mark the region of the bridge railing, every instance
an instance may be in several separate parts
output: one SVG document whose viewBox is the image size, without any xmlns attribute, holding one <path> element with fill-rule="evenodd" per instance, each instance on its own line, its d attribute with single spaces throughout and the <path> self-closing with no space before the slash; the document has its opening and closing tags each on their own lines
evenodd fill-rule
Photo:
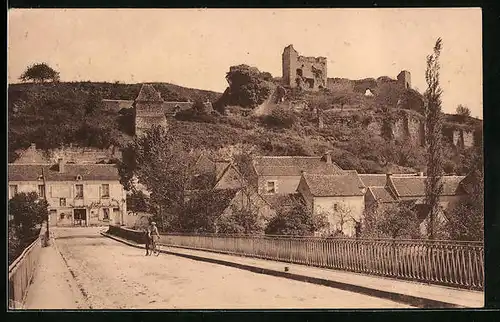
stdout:
<svg viewBox="0 0 500 322">
<path fill-rule="evenodd" d="M 43 222 L 39 235 L 19 256 L 9 267 L 9 309 L 18 309 L 23 307 L 24 301 L 38 262 L 40 251 L 46 237 L 46 223 Z"/>
<path fill-rule="evenodd" d="M 187 234 L 162 234 L 160 239 L 161 243 L 166 245 L 194 249 L 294 263 L 390 277 L 463 288 L 480 290 L 484 288 L 484 247 L 482 242 L 476 242 L 380 239 L 333 238 L 289 236 L 267 236 L 222 235 L 208 234 L 201 235 Z M 139 232 L 134 238 L 142 236 Z"/>
</svg>

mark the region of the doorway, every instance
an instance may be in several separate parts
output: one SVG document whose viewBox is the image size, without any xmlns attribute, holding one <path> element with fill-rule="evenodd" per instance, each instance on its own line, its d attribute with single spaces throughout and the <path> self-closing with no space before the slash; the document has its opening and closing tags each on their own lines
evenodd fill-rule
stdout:
<svg viewBox="0 0 500 322">
<path fill-rule="evenodd" d="M 74 209 L 74 225 L 77 226 L 87 226 L 87 218 L 86 209 Z"/>
</svg>

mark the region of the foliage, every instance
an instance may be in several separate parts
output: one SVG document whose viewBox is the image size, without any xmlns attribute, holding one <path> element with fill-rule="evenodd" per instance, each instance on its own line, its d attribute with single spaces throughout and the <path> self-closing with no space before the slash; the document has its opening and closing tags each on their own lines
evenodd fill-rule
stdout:
<svg viewBox="0 0 500 322">
<path fill-rule="evenodd" d="M 401 202 L 386 206 L 382 208 L 372 205 L 369 206 L 365 209 L 362 232 L 363 237 L 380 238 L 403 238 L 405 239 L 420 238 L 419 223 L 418 217 L 414 209 L 414 205 L 410 202 L 401 201 Z"/>
<path fill-rule="evenodd" d="M 456 114 L 465 117 L 469 117 L 471 114 L 471 112 L 469 108 L 460 104 L 459 104 L 456 109 Z"/>
<path fill-rule="evenodd" d="M 28 81 L 39 82 L 45 82 L 46 80 L 50 80 L 53 82 L 58 82 L 60 79 L 59 72 L 53 69 L 45 63 L 35 63 L 27 68 L 20 77 L 19 79 L 24 82 Z"/>
<path fill-rule="evenodd" d="M 263 116 L 262 120 L 264 124 L 275 127 L 282 128 L 288 128 L 292 127 L 295 122 L 296 122 L 297 118 L 292 110 L 281 107 L 278 107 L 272 110 L 271 114 Z"/>
<path fill-rule="evenodd" d="M 295 201 L 292 207 L 288 208 L 282 209 L 269 221 L 265 230 L 265 234 L 278 235 L 295 235 L 299 236 L 306 235 L 312 235 L 316 232 L 322 230 L 326 225 L 326 220 L 323 215 L 313 215 L 310 209 L 306 205 L 299 201 Z"/>
<path fill-rule="evenodd" d="M 46 200 L 39 198 L 37 193 L 32 192 L 30 193 L 22 193 L 16 194 L 13 198 L 9 200 L 8 207 L 9 217 L 13 218 L 9 222 L 8 232 L 9 252 L 9 262 L 13 261 L 16 257 L 20 255 L 25 248 L 38 237 L 40 226 L 44 220 L 47 220 L 48 216 L 48 204 Z"/>
<path fill-rule="evenodd" d="M 179 221 L 172 214 L 184 214 L 185 191 L 190 177 L 188 171 L 190 165 L 194 162 L 193 156 L 189 154 L 186 147 L 180 141 L 174 141 L 170 135 L 161 127 L 154 127 L 147 131 L 145 136 L 136 137 L 132 145 L 128 150 L 129 154 L 120 165 L 120 174 L 127 187 L 131 187 L 130 181 L 135 175 L 139 183 L 143 184 L 150 193 L 150 200 L 153 208 L 157 209 L 156 214 L 166 229 L 176 229 Z"/>
<path fill-rule="evenodd" d="M 231 211 L 229 215 L 224 214 L 217 219 L 216 224 L 218 233 L 227 234 L 260 234 L 264 232 L 264 227 L 261 221 L 259 221 L 258 214 L 258 209 L 254 207 L 246 207 L 239 209 L 235 206 L 231 206 Z"/>
<path fill-rule="evenodd" d="M 237 66 L 231 66 L 229 71 L 226 76 L 229 86 L 216 104 L 216 109 L 221 111 L 221 106 L 238 105 L 244 108 L 252 108 L 264 102 L 268 97 L 271 92 L 271 86 L 269 77 L 269 73 L 261 73 L 257 68 L 246 65 L 239 65 Z"/>
<path fill-rule="evenodd" d="M 477 241 L 482 241 L 484 236 L 484 176 L 483 159 L 481 154 L 477 154 L 474 163 L 474 168 L 467 177 L 470 181 L 466 188 L 466 196 L 460 200 L 457 206 L 446 210 L 445 215 L 447 220 L 446 224 L 446 228 L 451 238 L 456 240 Z"/>
<path fill-rule="evenodd" d="M 442 41 L 439 37 L 434 46 L 434 54 L 427 56 L 426 80 L 428 87 L 424 95 L 426 104 L 425 108 L 427 143 L 428 148 L 427 153 L 427 169 L 426 194 L 425 203 L 430 207 L 428 232 L 430 239 L 434 239 L 434 226 L 439 209 L 439 199 L 443 189 L 443 185 L 441 179 L 443 172 L 443 165 L 442 126 L 441 97 L 442 92 L 439 82 L 439 72 L 440 68 L 439 59 L 442 47 Z"/>
<path fill-rule="evenodd" d="M 133 191 L 132 193 L 127 195 L 127 199 L 126 200 L 127 204 L 127 208 L 128 210 L 134 212 L 132 213 L 147 212 L 151 209 L 150 208 L 148 201 L 148 197 L 141 191 Z"/>
</svg>

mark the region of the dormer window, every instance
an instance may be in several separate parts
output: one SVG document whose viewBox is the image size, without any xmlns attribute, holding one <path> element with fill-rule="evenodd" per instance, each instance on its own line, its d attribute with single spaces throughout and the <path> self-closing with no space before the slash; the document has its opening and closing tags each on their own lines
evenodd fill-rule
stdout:
<svg viewBox="0 0 500 322">
<path fill-rule="evenodd" d="M 77 181 L 81 181 L 82 180 L 82 176 L 81 175 L 77 175 L 76 178 Z"/>
</svg>

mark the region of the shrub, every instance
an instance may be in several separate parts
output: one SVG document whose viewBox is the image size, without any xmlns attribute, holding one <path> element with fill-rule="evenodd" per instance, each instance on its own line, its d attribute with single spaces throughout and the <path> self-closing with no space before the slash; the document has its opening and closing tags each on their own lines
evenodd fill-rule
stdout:
<svg viewBox="0 0 500 322">
<path fill-rule="evenodd" d="M 265 125 L 281 128 L 291 128 L 297 119 L 293 111 L 291 110 L 279 107 L 272 111 L 270 115 L 263 116 L 262 121 Z"/>
</svg>

